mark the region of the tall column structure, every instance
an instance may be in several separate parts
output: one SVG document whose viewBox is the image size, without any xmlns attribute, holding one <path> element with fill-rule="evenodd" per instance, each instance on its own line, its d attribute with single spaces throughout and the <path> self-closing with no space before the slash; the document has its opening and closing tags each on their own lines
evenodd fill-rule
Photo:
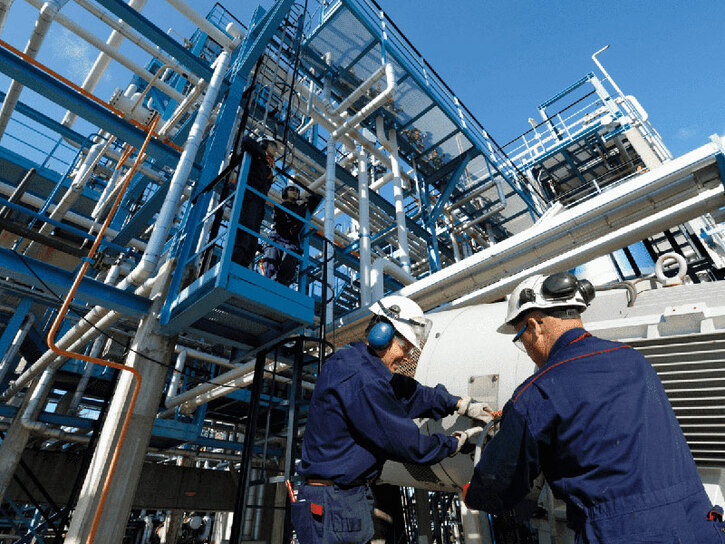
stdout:
<svg viewBox="0 0 725 544">
<path fill-rule="evenodd" d="M 108 544 L 122 544 L 134 494 L 140 477 L 146 451 L 150 440 L 154 422 L 174 352 L 175 338 L 160 335 L 158 315 L 165 301 L 174 261 L 168 261 L 162 268 L 151 294 L 152 304 L 149 313 L 141 320 L 125 365 L 137 369 L 142 377 L 141 388 L 112 478 L 107 497 L 95 531 L 98 540 Z M 95 515 L 101 499 L 102 490 L 110 467 L 114 452 L 119 444 L 119 436 L 132 394 L 134 377 L 128 372 L 122 372 L 84 482 L 65 542 L 69 544 L 85 544 L 93 529 Z"/>
</svg>

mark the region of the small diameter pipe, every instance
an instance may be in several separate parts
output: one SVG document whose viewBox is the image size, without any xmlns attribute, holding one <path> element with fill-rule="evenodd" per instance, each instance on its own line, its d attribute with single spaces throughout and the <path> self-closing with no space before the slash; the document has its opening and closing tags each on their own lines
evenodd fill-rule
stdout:
<svg viewBox="0 0 725 544">
<path fill-rule="evenodd" d="M 360 275 L 360 288 L 361 306 L 368 306 L 373 302 L 372 298 L 371 283 L 371 255 L 369 213 L 369 190 L 368 175 L 367 154 L 363 148 L 360 148 L 358 154 L 358 181 L 359 203 Z"/>
<path fill-rule="evenodd" d="M 58 355 L 75 358 L 94 364 L 110 367 L 129 372 L 135 377 L 134 388 L 119 436 L 117 446 L 114 451 L 88 537 L 87 544 L 94 541 L 100 518 L 109 491 L 110 485 L 125 438 L 140 389 L 142 379 L 140 373 L 134 368 L 111 361 L 88 356 L 82 353 L 73 353 L 60 348 L 55 343 L 55 337 L 60 326 L 63 321 L 78 288 L 101 242 L 107 228 L 114 216 L 124 194 L 139 165 L 145 158 L 145 152 L 160 118 L 157 114 L 148 127 L 147 135 L 134 164 L 124 178 L 123 190 L 119 193 L 90 250 L 87 258 L 83 262 L 56 318 L 52 325 L 47 337 L 47 342 L 50 349 Z"/>
</svg>

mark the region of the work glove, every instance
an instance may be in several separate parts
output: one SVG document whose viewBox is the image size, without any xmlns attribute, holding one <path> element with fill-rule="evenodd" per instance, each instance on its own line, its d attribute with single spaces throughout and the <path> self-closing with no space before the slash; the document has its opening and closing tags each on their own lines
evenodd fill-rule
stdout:
<svg viewBox="0 0 725 544">
<path fill-rule="evenodd" d="M 451 434 L 459 441 L 456 450 L 451 455 L 451 457 L 459 453 L 471 453 L 475 448 L 475 441 L 471 439 L 482 431 L 482 427 L 473 427 L 465 431 L 455 431 Z"/>
<path fill-rule="evenodd" d="M 487 425 L 494 417 L 493 410 L 486 403 L 474 401 L 469 397 L 463 397 L 457 410 L 457 413 L 482 422 Z"/>
</svg>

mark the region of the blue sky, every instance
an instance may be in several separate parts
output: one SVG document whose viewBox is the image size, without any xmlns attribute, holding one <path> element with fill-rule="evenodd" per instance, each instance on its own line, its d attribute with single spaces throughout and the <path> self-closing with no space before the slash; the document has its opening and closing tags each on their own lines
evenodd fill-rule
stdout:
<svg viewBox="0 0 725 544">
<path fill-rule="evenodd" d="M 526 120 L 537 115 L 537 105 L 595 68 L 590 54 L 607 44 L 612 46 L 599 58 L 625 93 L 635 95 L 650 115 L 651 120 L 675 156 L 705 144 L 710 133 L 725 134 L 725 33 L 721 30 L 725 16 L 725 2 L 714 0 L 691 2 L 658 0 L 591 2 L 585 1 L 483 0 L 379 0 L 384 9 L 493 136 L 502 144 L 530 128 Z M 54 23 L 38 58 L 79 84 L 97 54 L 94 49 Z M 30 34 L 37 11 L 21 0 L 15 1 L 1 38 L 22 49 Z M 194 27 L 163 0 L 149 0 L 142 13 L 161 26 L 174 28 L 172 35 L 190 35 Z M 115 63 L 95 93 L 103 99 L 109 98 L 115 87 L 127 84 L 130 73 Z M 88 23 L 88 28 L 105 40 L 109 28 L 83 12 L 72 0 L 62 10 L 71 17 Z M 251 15 L 253 2 L 226 2 L 236 16 L 246 23 Z M 52 112 L 55 107 L 27 90 L 21 99 Z M 128 42 L 121 50 L 141 61 L 148 58 Z M 203 14 L 215 3 L 211 0 L 190 1 Z M 0 88 L 7 90 L 8 79 L 0 75 Z M 91 130 L 81 123 L 75 127 L 84 132 Z"/>
</svg>

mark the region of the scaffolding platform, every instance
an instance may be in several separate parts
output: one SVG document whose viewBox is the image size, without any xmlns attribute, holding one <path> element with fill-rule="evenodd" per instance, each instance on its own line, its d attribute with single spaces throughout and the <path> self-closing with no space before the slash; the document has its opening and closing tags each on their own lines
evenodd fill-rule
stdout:
<svg viewBox="0 0 725 544">
<path fill-rule="evenodd" d="M 303 326 L 312 324 L 314 316 L 314 302 L 312 298 L 280 284 L 236 263 L 221 261 L 211 268 L 177 295 L 168 305 L 168 310 L 161 315 L 164 334 L 174 334 L 182 330 L 192 330 L 209 340 L 242 348 L 254 348 Z"/>
</svg>

